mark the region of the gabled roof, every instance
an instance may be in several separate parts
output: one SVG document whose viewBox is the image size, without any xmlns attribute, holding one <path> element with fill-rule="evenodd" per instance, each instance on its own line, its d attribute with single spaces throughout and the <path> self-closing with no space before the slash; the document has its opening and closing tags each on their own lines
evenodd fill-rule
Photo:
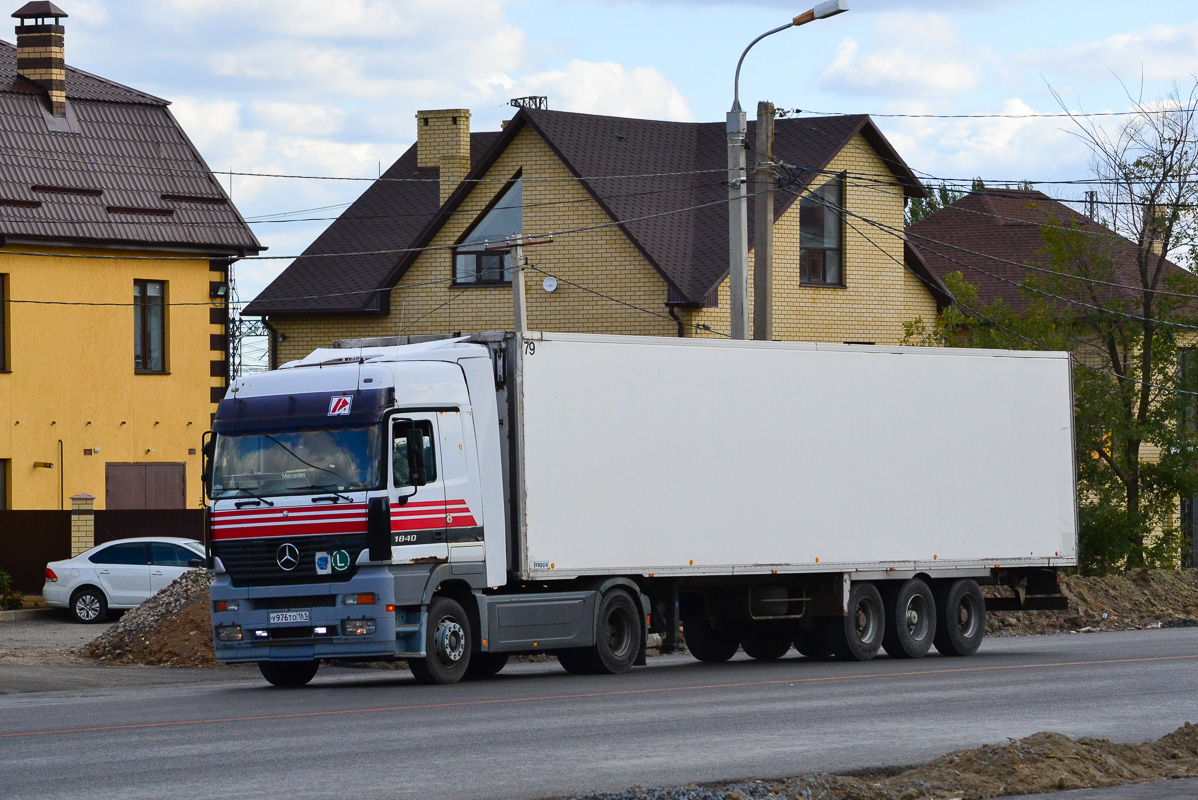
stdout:
<svg viewBox="0 0 1198 800">
<path fill-rule="evenodd" d="M 535 130 L 653 266 L 668 284 L 671 303 L 703 304 L 728 273 L 726 138 L 724 123 L 679 123 L 541 110 L 521 109 L 500 134 L 471 134 L 472 172 L 439 209 L 436 183 L 376 183 L 306 251 L 305 255 L 422 248 L 427 245 L 510 143 L 526 126 Z M 396 285 L 420 253 L 408 252 L 386 257 L 349 255 L 325 258 L 299 258 L 246 308 L 246 315 L 386 312 L 386 298 L 374 291 Z M 867 115 L 782 119 L 775 125 L 775 156 L 797 168 L 796 191 L 811 183 L 859 132 L 882 157 L 910 196 L 926 196 L 925 190 Z M 437 176 L 437 170 L 415 170 L 415 144 L 383 177 Z M 793 203 L 797 195 L 779 192 L 775 201 L 775 219 Z M 398 215 L 395 223 L 373 228 L 362 221 Z M 748 141 L 755 141 L 755 124 L 749 122 Z M 420 226 L 409 216 L 424 211 Z M 751 245 L 753 208 L 749 203 Z M 320 299 L 295 300 L 322 294 Z"/>
<path fill-rule="evenodd" d="M 78 244 L 99 243 L 146 247 L 171 247 L 213 255 L 242 255 L 263 249 L 169 110 L 167 101 L 67 66 L 65 83 L 68 107 L 66 118 L 55 118 L 49 112 L 43 88 L 17 74 L 15 46 L 0 41 L 0 240 Z"/>
<path fill-rule="evenodd" d="M 1034 297 L 1020 287 L 1029 277 L 1043 277 L 1044 273 L 1023 266 L 1046 269 L 1044 227 L 1077 225 L 1089 235 L 1101 238 L 1118 265 L 1116 282 L 1132 287 L 1140 286 L 1136 245 L 1108 228 L 1038 191 L 987 188 L 969 194 L 907 228 L 907 240 L 924 258 L 930 269 L 942 279 L 950 273 L 960 272 L 963 278 L 978 289 L 978 301 L 985 306 L 999 299 L 1019 313 L 1025 310 Z M 1114 287 L 1099 288 L 1100 294 L 1125 291 Z M 1177 265 L 1167 261 L 1167 268 L 1181 270 Z"/>
</svg>

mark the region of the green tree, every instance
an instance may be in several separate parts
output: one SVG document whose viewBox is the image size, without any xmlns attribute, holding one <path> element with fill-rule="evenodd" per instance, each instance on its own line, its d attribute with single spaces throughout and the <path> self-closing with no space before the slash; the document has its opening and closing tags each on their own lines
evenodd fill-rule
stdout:
<svg viewBox="0 0 1198 800">
<path fill-rule="evenodd" d="M 1181 551 L 1176 502 L 1198 493 L 1198 358 L 1198 277 L 1169 263 L 1168 253 L 1194 250 L 1194 207 L 1198 197 L 1198 139 L 1194 128 L 1198 83 L 1186 98 L 1176 92 L 1163 103 L 1139 107 L 1140 113 L 1112 134 L 1086 121 L 1078 125 L 1093 155 L 1093 171 L 1103 200 L 1104 222 L 1125 238 L 1094 231 L 1094 227 L 1052 219 L 1042 227 L 1044 246 L 1023 287 L 1029 304 L 1019 313 L 1002 302 L 980 304 L 976 291 L 957 272 L 948 281 L 958 303 L 941 314 L 930 329 L 920 319 L 906 326 L 910 343 L 1069 350 L 1074 354 L 1075 425 L 1082 570 L 1100 574 L 1119 569 L 1176 564 Z"/>
</svg>

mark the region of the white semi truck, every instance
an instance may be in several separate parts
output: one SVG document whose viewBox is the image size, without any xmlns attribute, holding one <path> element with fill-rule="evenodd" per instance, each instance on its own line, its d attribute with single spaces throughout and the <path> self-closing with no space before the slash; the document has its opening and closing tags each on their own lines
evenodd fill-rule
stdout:
<svg viewBox="0 0 1198 800">
<path fill-rule="evenodd" d="M 552 651 L 569 672 L 620 673 L 643 661 L 648 633 L 659 632 L 667 650 L 677 645 L 680 628 L 691 655 L 708 663 L 728 660 L 740 649 L 757 660 L 780 659 L 793 646 L 804 655 L 866 661 L 883 648 L 894 658 L 972 654 L 984 637 L 986 608 L 1062 608 L 1055 571 L 1077 563 L 1077 525 L 1070 356 L 1062 353 L 722 341 L 545 333 L 496 333 L 454 338 L 362 340 L 320 350 L 277 370 L 236 379 L 219 407 L 205 451 L 213 633 L 220 662 L 255 662 L 272 685 L 308 683 L 322 661 L 406 659 L 417 680 L 442 683 L 497 674 L 510 655 Z M 978 584 L 1011 587 L 1005 596 L 984 599 Z"/>
</svg>

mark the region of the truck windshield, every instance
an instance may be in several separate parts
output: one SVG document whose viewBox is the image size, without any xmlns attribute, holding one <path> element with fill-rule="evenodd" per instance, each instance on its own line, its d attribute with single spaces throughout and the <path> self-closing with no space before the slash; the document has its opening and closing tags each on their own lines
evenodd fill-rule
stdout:
<svg viewBox="0 0 1198 800">
<path fill-rule="evenodd" d="M 298 431 L 269 434 L 222 435 L 217 436 L 213 470 L 212 498 L 228 498 L 238 496 L 303 494 L 324 491 L 351 491 L 377 488 L 380 484 L 381 434 L 377 426 L 339 429 Z"/>
</svg>

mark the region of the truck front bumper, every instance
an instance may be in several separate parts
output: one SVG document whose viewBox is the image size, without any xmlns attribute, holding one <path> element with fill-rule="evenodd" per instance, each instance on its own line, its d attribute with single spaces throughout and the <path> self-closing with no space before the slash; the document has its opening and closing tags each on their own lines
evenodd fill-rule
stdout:
<svg viewBox="0 0 1198 800">
<path fill-rule="evenodd" d="M 394 578 L 385 567 L 363 567 L 348 581 L 284 586 L 233 587 L 227 574 L 218 574 L 211 588 L 213 634 L 217 661 L 224 663 L 271 661 L 304 661 L 318 659 L 348 659 L 393 658 L 398 654 Z M 368 596 L 372 602 L 359 603 Z"/>
</svg>

